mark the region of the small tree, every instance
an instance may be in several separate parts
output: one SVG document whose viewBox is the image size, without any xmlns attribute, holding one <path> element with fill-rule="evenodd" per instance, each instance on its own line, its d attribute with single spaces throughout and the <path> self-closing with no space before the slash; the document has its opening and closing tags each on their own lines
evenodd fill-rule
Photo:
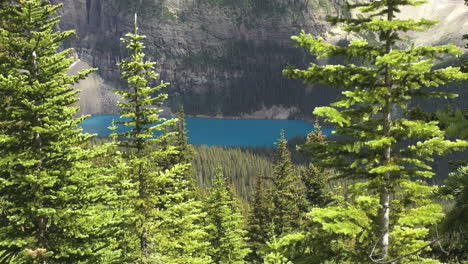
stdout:
<svg viewBox="0 0 468 264">
<path fill-rule="evenodd" d="M 272 190 L 271 195 L 271 201 L 273 205 L 272 215 L 270 216 L 273 221 L 274 227 L 274 234 L 278 237 L 283 234 L 291 231 L 299 227 L 301 216 L 305 211 L 307 207 L 307 204 L 304 193 L 304 186 L 297 174 L 291 159 L 291 154 L 287 147 L 287 141 L 285 138 L 283 130 L 277 144 L 277 150 L 274 171 L 274 175 L 267 178 L 270 181 Z"/>
<path fill-rule="evenodd" d="M 190 163 L 192 159 L 194 154 L 194 150 L 192 146 L 188 142 L 185 114 L 182 108 L 176 114 L 177 121 L 171 128 L 172 131 L 176 132 L 176 135 L 174 137 L 174 141 L 172 145 L 176 147 L 178 151 L 178 153 L 175 158 L 177 163 Z"/>
<path fill-rule="evenodd" d="M 301 178 L 303 183 L 305 187 L 305 196 L 308 201 L 309 205 L 313 207 L 323 207 L 332 201 L 331 195 L 327 190 L 328 177 L 329 172 L 327 170 L 318 167 L 311 163 L 307 168 L 302 168 L 301 173 Z M 325 143 L 326 137 L 322 132 L 320 125 L 317 122 L 314 126 L 314 131 L 308 134 L 306 141 L 307 142 Z M 299 147 L 299 151 L 301 150 Z"/>
<path fill-rule="evenodd" d="M 257 261 L 261 259 L 260 253 L 266 242 L 270 241 L 273 237 L 279 237 L 298 228 L 301 223 L 302 216 L 306 211 L 308 206 L 305 194 L 304 186 L 300 178 L 296 173 L 294 165 L 291 159 L 291 154 L 287 147 L 287 141 L 282 130 L 280 138 L 277 143 L 277 148 L 275 156 L 275 163 L 273 175 L 267 176 L 258 180 L 255 188 L 254 198 L 251 204 L 252 210 L 249 222 L 249 234 L 252 251 L 250 258 Z"/>
<path fill-rule="evenodd" d="M 212 248 L 210 254 L 214 264 L 241 264 L 245 263 L 245 258 L 248 253 L 246 231 L 243 230 L 244 223 L 242 214 L 233 194 L 225 177 L 219 169 L 212 181 L 212 185 L 209 191 L 209 195 L 205 203 L 205 210 L 207 213 L 207 227 L 208 237 Z"/>
<path fill-rule="evenodd" d="M 271 217 L 273 209 L 273 205 L 271 201 L 270 191 L 271 191 L 266 181 L 262 178 L 258 178 L 256 181 L 253 199 L 250 203 L 251 208 L 248 220 L 248 230 L 249 244 L 251 251 L 248 257 L 250 261 L 261 261 L 261 256 L 260 251 L 267 241 L 269 241 L 273 233 L 274 225 Z"/>
<path fill-rule="evenodd" d="M 451 173 L 441 189 L 441 194 L 449 195 L 455 198 L 455 201 L 452 208 L 448 213 L 443 225 L 442 231 L 448 232 L 450 235 L 450 239 L 445 244 L 447 245 L 446 250 L 448 250 L 447 254 L 443 254 L 444 258 L 449 258 L 450 260 L 459 262 L 468 260 L 468 242 L 465 237 L 468 233 L 468 224 L 465 219 L 468 219 L 468 166 L 464 166 Z"/>
<path fill-rule="evenodd" d="M 356 18 L 330 18 L 331 22 L 344 24 L 343 30 L 352 33 L 367 33 L 373 40 L 368 40 L 357 37 L 346 48 L 327 43 L 321 38 L 315 38 L 303 32 L 293 38 L 299 46 L 308 50 L 319 59 L 334 56 L 347 58 L 346 65 L 324 65 L 313 63 L 305 70 L 289 67 L 283 72 L 290 77 L 303 79 L 308 84 L 320 83 L 344 90 L 340 99 L 329 107 L 316 107 L 313 113 L 332 124 L 342 139 L 323 143 L 309 143 L 307 148 L 319 166 L 326 168 L 335 168 L 340 175 L 349 179 L 366 181 L 367 187 L 361 190 L 364 197 L 379 199 L 380 212 L 377 220 L 369 214 L 373 228 L 365 232 L 374 234 L 369 240 L 378 242 L 368 255 L 374 263 L 407 256 L 417 260 L 428 241 L 429 227 L 439 222 L 443 215 L 441 206 L 431 201 L 430 195 L 434 188 L 427 186 L 426 181 L 414 179 L 429 178 L 434 174 L 428 162 L 433 161 L 433 156 L 466 146 L 467 142 L 446 140 L 437 123 L 406 119 L 402 114 L 415 98 L 440 98 L 456 96 L 436 89 L 449 82 L 467 79 L 468 75 L 463 73 L 456 67 L 433 69 L 434 62 L 442 55 L 460 55 L 460 50 L 453 45 L 413 47 L 399 50 L 400 32 L 421 31 L 437 22 L 428 20 L 398 19 L 397 15 L 401 8 L 421 5 L 426 1 L 383 0 L 365 2 L 349 5 L 350 9 L 358 9 L 363 14 Z"/>
</svg>

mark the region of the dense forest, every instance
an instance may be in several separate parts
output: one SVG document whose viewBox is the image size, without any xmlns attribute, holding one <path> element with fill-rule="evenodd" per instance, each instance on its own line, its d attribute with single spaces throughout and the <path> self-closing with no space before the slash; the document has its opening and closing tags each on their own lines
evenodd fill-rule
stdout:
<svg viewBox="0 0 468 264">
<path fill-rule="evenodd" d="M 328 18 L 329 23 L 341 25 L 343 30 L 357 36 L 344 45 L 335 45 L 305 32 L 291 38 L 314 59 L 309 65 L 289 66 L 282 71 L 284 75 L 311 85 L 322 85 L 338 90 L 336 102 L 312 110 L 317 119 L 314 130 L 304 138 L 288 143 L 283 132 L 279 133 L 275 148 L 236 148 L 193 146 L 188 143 L 183 110 L 171 119 L 160 116 L 164 104 L 172 96 L 164 91 L 169 84 L 161 80 L 154 63 L 146 57 L 143 32 L 138 27 L 145 20 L 135 14 L 133 30 L 121 38 L 128 56 L 116 64 L 127 87 L 114 91 L 123 99 L 117 104 L 123 119 L 108 127 L 113 133 L 103 140 L 82 132 L 79 124 L 87 117 L 78 115 L 77 92 L 72 85 L 99 69 L 91 68 L 74 75 L 68 72 L 75 59 L 64 43 L 75 33 L 58 29 L 60 6 L 44 0 L 2 0 L 0 8 L 0 263 L 25 263 L 48 264 L 58 263 L 221 264 L 261 263 L 269 264 L 344 263 L 468 263 L 468 170 L 466 154 L 451 156 L 450 174 L 443 182 L 435 181 L 438 162 L 451 153 L 462 153 L 468 146 L 468 110 L 454 107 L 428 110 L 417 106 L 421 103 L 432 104 L 436 100 L 458 97 L 446 85 L 468 81 L 468 63 L 460 60 L 464 51 L 452 44 L 437 46 L 406 46 L 403 32 L 422 31 L 438 23 L 430 20 L 399 19 L 397 14 L 406 6 L 421 6 L 426 1 L 412 0 L 358 1 L 344 5 L 350 11 L 344 16 Z M 336 135 L 327 138 L 322 132 L 320 124 L 333 125 Z M 116 132 L 119 124 L 129 127 L 127 132 Z"/>
</svg>

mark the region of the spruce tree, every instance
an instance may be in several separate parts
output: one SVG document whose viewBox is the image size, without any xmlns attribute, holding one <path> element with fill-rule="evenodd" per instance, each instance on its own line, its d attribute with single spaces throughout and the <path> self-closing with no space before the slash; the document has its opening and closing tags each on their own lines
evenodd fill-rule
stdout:
<svg viewBox="0 0 468 264">
<path fill-rule="evenodd" d="M 252 211 L 249 220 L 249 234 L 252 253 L 249 258 L 256 261 L 261 260 L 261 252 L 267 242 L 273 239 L 281 236 L 296 229 L 300 226 L 302 217 L 306 211 L 308 206 L 304 186 L 300 178 L 296 173 L 294 165 L 291 159 L 291 154 L 287 147 L 287 141 L 282 130 L 276 149 L 273 175 L 267 176 L 258 180 L 255 188 L 254 198 L 251 203 Z"/>
<path fill-rule="evenodd" d="M 326 170 L 317 166 L 312 163 L 311 162 L 307 168 L 302 168 L 301 173 L 301 178 L 305 188 L 305 196 L 308 200 L 308 204 L 313 207 L 323 207 L 332 201 L 331 195 L 327 190 L 328 177 L 329 172 Z M 308 142 L 325 143 L 326 137 L 322 132 L 321 127 L 317 122 L 314 126 L 314 131 L 308 134 L 306 139 L 306 143 Z"/>
<path fill-rule="evenodd" d="M 374 228 L 366 232 L 372 234 L 368 239 L 378 245 L 367 253 L 374 262 L 403 257 L 407 254 L 410 259 L 419 260 L 422 251 L 427 248 L 429 227 L 439 222 L 443 215 L 441 206 L 430 199 L 430 195 L 434 188 L 429 187 L 423 179 L 432 177 L 433 173 L 429 163 L 435 156 L 466 146 L 466 142 L 446 140 L 437 123 L 406 119 L 401 113 L 417 98 L 444 98 L 456 96 L 437 88 L 449 82 L 467 79 L 467 74 L 463 74 L 458 67 L 434 69 L 433 64 L 443 55 L 457 56 L 462 53 L 455 45 L 428 46 L 401 48 L 401 32 L 422 31 L 437 22 L 424 19 L 418 20 L 396 18 L 400 10 L 406 6 L 419 6 L 426 1 L 384 0 L 365 2 L 349 5 L 350 9 L 358 9 L 362 14 L 355 18 L 330 18 L 330 22 L 343 24 L 343 30 L 357 35 L 346 47 L 333 45 L 303 32 L 292 39 L 319 59 L 336 56 L 347 58 L 345 65 L 324 65 L 312 62 L 306 70 L 288 67 L 284 72 L 288 77 L 303 79 L 306 84 L 320 83 L 344 90 L 340 99 L 328 107 L 316 107 L 313 113 L 335 126 L 336 134 L 342 136 L 340 140 L 328 141 L 324 144 L 311 143 L 306 147 L 320 166 L 336 169 L 342 177 L 355 180 L 364 180 L 367 186 L 360 191 L 368 199 L 378 199 L 380 207 L 377 220 L 371 217 Z M 362 33 L 366 33 L 370 40 L 358 37 Z"/>
<path fill-rule="evenodd" d="M 118 220 L 107 204 L 114 202 L 117 196 L 109 186 L 116 178 L 93 165 L 93 161 L 102 151 L 98 149 L 86 149 L 81 146 L 91 137 L 82 133 L 78 127 L 85 117 L 76 115 L 78 107 L 72 105 L 78 100 L 72 85 L 90 73 L 93 69 L 69 76 L 67 72 L 74 59 L 69 57 L 70 49 L 59 51 L 62 41 L 71 36 L 73 31 L 58 31 L 54 30 L 60 19 L 57 12 L 61 5 L 52 5 L 48 1 L 36 0 L 18 1 L 2 1 L 0 13 L 0 112 L 0 263 L 113 263 L 118 257 L 115 251 L 114 225 Z"/>
<path fill-rule="evenodd" d="M 260 251 L 266 242 L 269 241 L 273 233 L 274 225 L 271 216 L 273 212 L 273 206 L 270 194 L 271 190 L 264 178 L 257 178 L 252 200 L 250 203 L 250 211 L 248 221 L 248 228 L 249 246 L 251 251 L 248 257 L 249 261 L 258 262 L 262 259 Z"/>
<path fill-rule="evenodd" d="M 210 258 L 205 254 L 209 243 L 202 241 L 206 234 L 202 225 L 202 221 L 204 216 L 200 202 L 194 200 L 188 187 L 189 183 L 185 177 L 189 164 L 167 164 L 168 156 L 178 154 L 176 147 L 165 143 L 174 133 L 166 133 L 155 137 L 154 132 L 162 132 L 169 126 L 175 123 L 175 119 L 167 120 L 159 115 L 163 103 L 168 94 L 161 93 L 161 89 L 169 84 L 162 82 L 154 87 L 150 86 L 152 81 L 158 78 L 158 74 L 153 71 L 155 62 L 145 61 L 144 46 L 142 41 L 145 37 L 138 34 L 136 15 L 134 33 L 129 33 L 123 40 L 130 52 L 130 58 L 118 64 L 123 69 L 122 76 L 128 83 L 128 90 L 123 89 L 115 91 L 125 99 L 118 104 L 121 108 L 121 117 L 125 120 L 117 122 L 131 128 L 128 132 L 119 134 L 119 137 L 125 139 L 119 143 L 124 149 L 124 156 L 129 166 L 129 174 L 134 184 L 138 194 L 131 205 L 134 211 L 135 219 L 133 226 L 127 231 L 128 240 L 137 241 L 138 247 L 134 251 L 134 259 L 130 262 L 147 263 L 210 263 Z"/>
<path fill-rule="evenodd" d="M 332 197 L 327 190 L 327 172 L 324 170 L 313 165 L 314 164 L 309 164 L 309 166 L 305 168 L 302 168 L 301 175 L 302 181 L 305 187 L 305 196 L 308 202 L 311 207 L 324 207 L 332 201 Z"/>
<path fill-rule="evenodd" d="M 188 142 L 185 114 L 183 109 L 180 109 L 176 115 L 177 120 L 173 126 L 171 127 L 171 131 L 176 132 L 172 145 L 176 147 L 178 152 L 175 159 L 174 163 L 190 163 L 192 159 L 194 154 L 194 150 L 192 146 Z"/>
<path fill-rule="evenodd" d="M 296 172 L 291 159 L 291 154 L 287 147 L 287 141 L 282 130 L 280 138 L 277 143 L 274 171 L 274 175 L 267 178 L 270 181 L 272 190 L 271 195 L 271 200 L 274 210 L 270 216 L 273 221 L 274 227 L 274 234 L 278 236 L 291 231 L 299 227 L 301 216 L 305 211 L 307 207 L 307 204 L 304 193 L 304 187 L 302 182 Z"/>
<path fill-rule="evenodd" d="M 190 166 L 186 173 L 185 177 L 190 183 L 191 188 L 195 191 L 197 188 L 194 177 L 193 169 L 191 164 L 195 151 L 192 145 L 188 144 L 188 139 L 187 135 L 185 115 L 182 108 L 178 113 L 177 111 L 175 122 L 165 128 L 163 133 L 166 137 L 164 144 L 166 148 L 173 147 L 176 151 L 169 155 L 163 160 L 159 161 L 162 166 L 165 162 L 167 169 L 176 164 L 186 164 Z"/>
<path fill-rule="evenodd" d="M 212 185 L 209 190 L 209 194 L 205 203 L 205 210 L 207 214 L 206 222 L 207 220 L 208 239 L 211 245 L 210 255 L 214 263 L 219 264 L 240 264 L 245 263 L 245 258 L 248 253 L 246 231 L 243 230 L 244 222 L 240 209 L 237 203 L 227 180 L 219 168 L 212 181 Z"/>
<path fill-rule="evenodd" d="M 442 256 L 451 260 L 459 262 L 468 260 L 468 241 L 466 238 L 466 234 L 468 234 L 468 224 L 466 220 L 468 217 L 468 166 L 462 166 L 455 171 L 449 174 L 449 176 L 442 187 L 440 193 L 454 198 L 454 202 L 444 221 L 442 231 L 449 233 L 449 240 L 444 245 L 445 250 L 448 251 L 448 254 L 442 254 Z"/>
</svg>

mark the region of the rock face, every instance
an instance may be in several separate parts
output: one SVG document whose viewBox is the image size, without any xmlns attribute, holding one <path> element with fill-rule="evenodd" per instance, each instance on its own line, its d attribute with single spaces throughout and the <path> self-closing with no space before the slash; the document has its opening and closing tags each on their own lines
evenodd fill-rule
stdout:
<svg viewBox="0 0 468 264">
<path fill-rule="evenodd" d="M 65 45 L 75 48 L 79 58 L 84 62 L 99 69 L 99 81 L 91 82 L 86 87 L 87 94 L 82 94 L 82 113 L 104 113 L 113 112 L 117 109 L 112 106 L 116 98 L 111 96 L 110 88 L 123 85 L 116 63 L 126 56 L 126 51 L 119 39 L 126 33 L 133 30 L 133 15 L 138 12 L 140 33 L 146 35 L 146 55 L 158 62 L 156 70 L 161 73 L 162 79 L 171 83 L 168 89 L 170 95 L 169 106 L 175 109 L 179 105 L 184 105 L 185 111 L 190 114 L 242 116 L 277 106 L 298 109 L 287 113 L 309 113 L 314 106 L 327 104 L 336 96 L 336 92 L 322 87 L 308 87 L 282 76 L 281 72 L 288 63 L 303 67 L 313 59 L 302 50 L 295 48 L 290 36 L 298 33 L 302 29 L 313 34 L 336 40 L 340 39 L 325 21 L 325 16 L 342 13 L 343 0 L 53 0 L 52 3 L 63 3 L 61 29 L 76 29 L 77 35 Z M 467 31 L 468 12 L 468 7 L 459 20 L 457 13 L 457 23 L 464 22 L 457 32 L 449 32 L 457 38 Z M 431 0 L 441 2 L 445 1 L 460 2 L 460 11 L 464 1 L 447 0 Z M 103 103 L 96 103 L 97 93 L 100 99 Z M 431 42 L 444 42 L 439 39 Z"/>
</svg>

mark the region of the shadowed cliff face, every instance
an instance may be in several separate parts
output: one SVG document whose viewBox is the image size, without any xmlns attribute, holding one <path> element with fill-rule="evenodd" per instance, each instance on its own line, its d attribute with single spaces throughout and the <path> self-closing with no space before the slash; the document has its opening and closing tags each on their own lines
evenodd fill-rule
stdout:
<svg viewBox="0 0 468 264">
<path fill-rule="evenodd" d="M 136 11 L 139 15 L 140 33 L 146 35 L 146 53 L 152 59 L 157 61 L 157 71 L 161 73 L 162 79 L 171 83 L 168 89 L 170 93 L 170 105 L 175 107 L 180 104 L 184 104 L 186 112 L 194 114 L 211 114 L 236 115 L 262 109 L 268 109 L 276 105 L 308 105 L 306 111 L 310 112 L 311 102 L 322 101 L 316 92 L 319 88 L 307 88 L 298 82 L 292 81 L 282 76 L 281 71 L 287 64 L 304 65 L 311 59 L 301 50 L 294 48 L 294 42 L 290 40 L 291 35 L 296 34 L 302 29 L 315 34 L 322 35 L 327 31 L 328 25 L 324 23 L 326 15 L 339 13 L 340 0 L 141 0 L 63 0 L 61 29 L 76 29 L 77 35 L 66 45 L 75 47 L 80 59 L 93 67 L 99 68 L 99 73 L 109 87 L 121 85 L 119 69 L 114 65 L 127 54 L 120 42 L 120 38 L 126 33 L 133 30 L 133 16 Z M 82 109 L 91 109 L 87 105 L 95 103 L 95 99 L 82 96 Z M 115 108 L 101 107 L 101 112 L 114 112 Z M 322 98 L 326 93 L 330 101 L 332 94 L 320 91 Z M 108 89 L 99 86 L 97 90 Z"/>
<path fill-rule="evenodd" d="M 309 33 L 338 41 L 341 37 L 332 32 L 330 26 L 324 22 L 326 16 L 344 12 L 340 10 L 343 0 L 59 0 L 54 1 L 63 3 L 61 29 L 77 29 L 77 35 L 65 45 L 75 47 L 80 59 L 92 66 L 100 69 L 99 74 L 105 83 L 96 82 L 96 87 L 90 84 L 86 91 L 97 89 L 102 94 L 114 87 L 122 85 L 118 68 L 115 64 L 127 55 L 125 49 L 120 43 L 120 38 L 126 33 L 133 30 L 133 16 L 136 11 L 139 15 L 140 33 L 146 35 L 146 53 L 153 60 L 157 60 L 157 71 L 161 73 L 162 79 L 171 83 L 168 89 L 170 96 L 169 105 L 175 108 L 182 103 L 188 114 L 228 115 L 239 115 L 271 109 L 275 106 L 294 107 L 301 113 L 309 113 L 315 106 L 327 104 L 336 96 L 336 90 L 319 87 L 307 87 L 299 82 L 290 80 L 282 76 L 281 72 L 288 63 L 303 67 L 313 59 L 302 50 L 295 48 L 290 36 L 296 34 L 302 29 Z M 109 107 L 110 103 L 101 104 L 100 113 L 114 112 L 117 108 Z M 85 108 L 96 100 L 83 95 L 81 103 Z"/>
</svg>

